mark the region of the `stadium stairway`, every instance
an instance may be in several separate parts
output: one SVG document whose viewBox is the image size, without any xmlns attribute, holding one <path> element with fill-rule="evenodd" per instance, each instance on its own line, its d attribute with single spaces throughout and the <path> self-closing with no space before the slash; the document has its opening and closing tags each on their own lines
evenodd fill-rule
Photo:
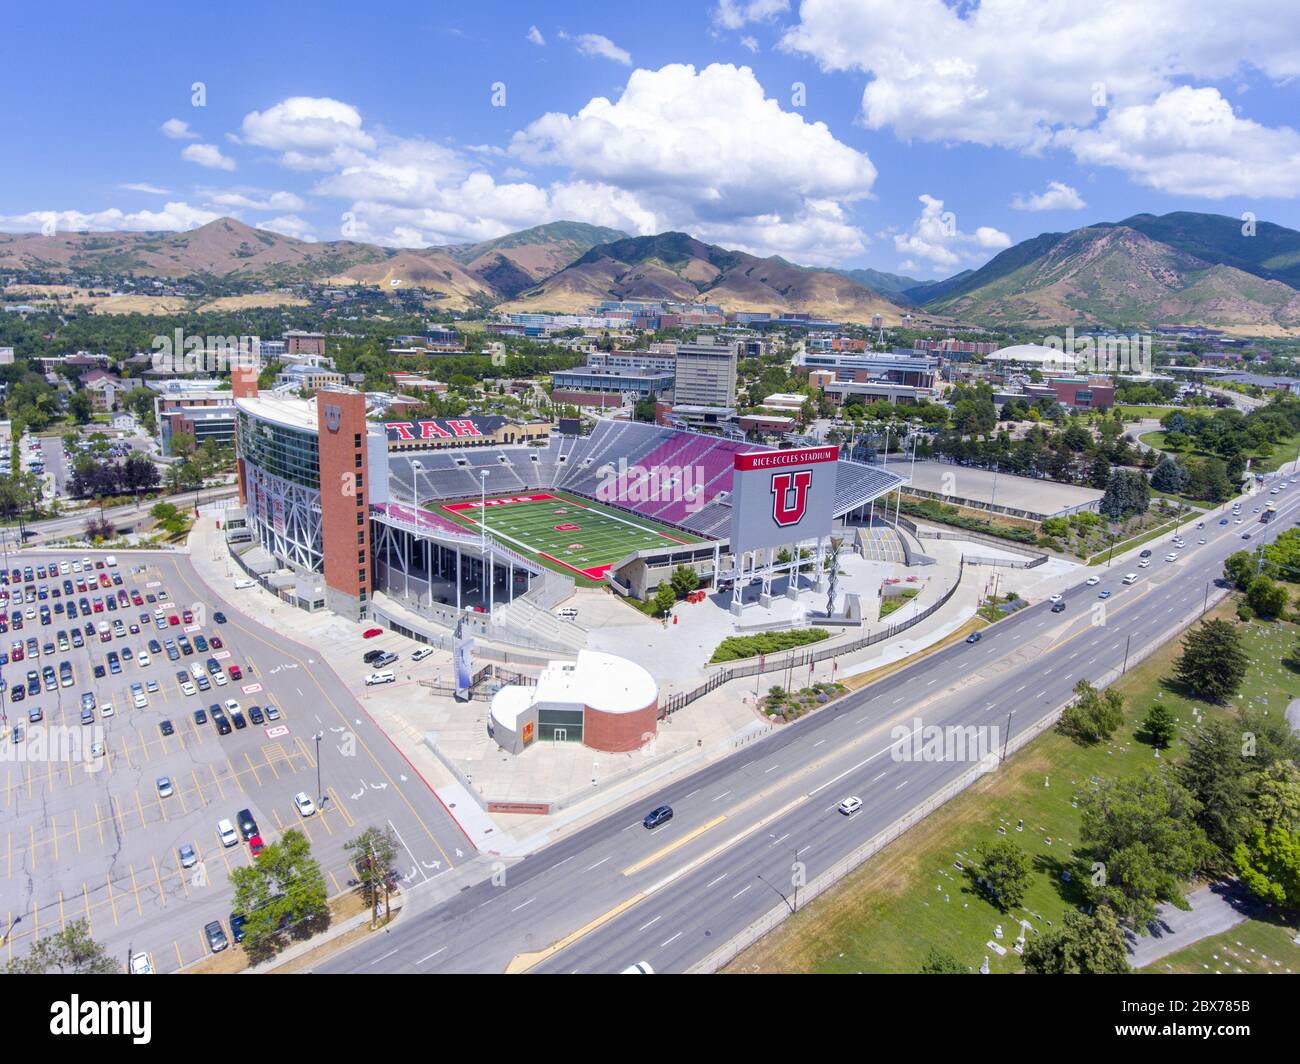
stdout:
<svg viewBox="0 0 1300 1064">
<path fill-rule="evenodd" d="M 898 533 L 891 527 L 884 525 L 860 526 L 855 529 L 857 536 L 857 545 L 864 559 L 907 565 L 906 554 Z"/>
<path fill-rule="evenodd" d="M 532 643 L 540 648 L 561 653 L 573 654 L 587 646 L 588 630 L 573 621 L 562 620 L 524 598 L 518 598 L 504 607 L 498 606 L 492 630 L 500 633 L 496 638 Z"/>
</svg>

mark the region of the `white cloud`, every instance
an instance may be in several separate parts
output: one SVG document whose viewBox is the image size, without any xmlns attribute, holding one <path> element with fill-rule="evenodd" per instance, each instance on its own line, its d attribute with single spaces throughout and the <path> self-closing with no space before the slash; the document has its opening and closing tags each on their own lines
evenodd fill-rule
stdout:
<svg viewBox="0 0 1300 1064">
<path fill-rule="evenodd" d="M 211 203 L 222 207 L 265 211 L 272 210 L 293 212 L 305 209 L 307 203 L 296 194 L 285 191 L 278 191 L 267 193 L 254 189 L 246 189 L 212 193 L 209 197 Z"/>
<path fill-rule="evenodd" d="M 1016 194 L 1010 205 L 1015 209 L 1029 211 L 1060 210 L 1076 210 L 1084 208 L 1086 204 L 1076 189 L 1069 185 L 1059 181 L 1051 181 L 1044 192 L 1027 196 Z"/>
<path fill-rule="evenodd" d="M 760 45 L 757 39 L 750 35 L 745 35 L 740 38 L 740 44 L 752 53 L 758 53 Z"/>
<path fill-rule="evenodd" d="M 229 171 L 235 170 L 236 166 L 233 160 L 223 154 L 215 145 L 207 144 L 191 144 L 182 151 L 181 156 L 184 160 L 192 162 L 207 168 Z"/>
<path fill-rule="evenodd" d="M 713 16 L 714 23 L 725 29 L 736 30 L 751 22 L 769 21 L 789 10 L 789 0 L 718 0 Z"/>
<path fill-rule="evenodd" d="M 999 250 L 1010 246 L 1012 242 L 1008 235 L 992 227 L 981 226 L 967 234 L 958 228 L 955 212 L 944 211 L 944 201 L 923 193 L 919 198 L 923 206 L 921 213 L 906 233 L 895 234 L 893 238 L 896 251 L 908 258 L 905 268 L 915 270 L 917 260 L 923 260 L 933 267 L 952 269 L 964 264 L 982 261 L 985 257 L 984 252 Z"/>
<path fill-rule="evenodd" d="M 576 114 L 547 113 L 513 136 L 510 151 L 527 163 L 564 166 L 573 180 L 621 189 L 635 194 L 640 233 L 680 227 L 705 239 L 725 239 L 746 250 L 802 257 L 803 261 L 833 262 L 864 248 L 866 238 L 846 217 L 841 205 L 868 195 L 878 173 L 868 157 L 836 140 L 823 123 L 811 123 L 766 97 L 751 69 L 716 63 L 697 72 L 693 66 L 677 64 L 633 72 L 620 99 L 594 98 Z"/>
<path fill-rule="evenodd" d="M 310 223 L 295 215 L 284 215 L 256 223 L 256 228 L 270 231 L 302 240 L 315 241 L 315 229 Z"/>
<path fill-rule="evenodd" d="M 633 61 L 629 52 L 615 44 L 612 40 L 600 34 L 586 33 L 569 38 L 564 34 L 560 34 L 563 38 L 572 40 L 576 48 L 581 54 L 591 57 L 605 58 L 629 67 Z"/>
<path fill-rule="evenodd" d="M 327 97 L 290 97 L 263 112 L 253 111 L 244 117 L 241 128 L 242 141 L 281 153 L 280 161 L 291 168 L 327 170 L 356 161 L 365 152 L 374 148 L 374 139 L 363 130 L 360 112 L 353 106 Z"/>
<path fill-rule="evenodd" d="M 155 195 L 169 195 L 169 190 L 147 183 L 125 183 L 118 186 L 124 190 Z"/>
<path fill-rule="evenodd" d="M 187 123 L 176 118 L 170 118 L 161 125 L 160 130 L 166 136 L 172 139 L 199 139 L 199 134 L 190 129 Z"/>
<path fill-rule="evenodd" d="M 531 25 L 525 38 L 535 45 L 544 47 L 546 44 L 545 38 L 536 25 Z"/>
<path fill-rule="evenodd" d="M 73 210 L 40 210 L 18 215 L 0 216 L 0 229 L 17 232 L 51 230 L 58 232 L 81 231 L 180 231 L 192 229 L 218 219 L 219 214 L 181 202 L 167 202 L 161 211 L 125 212 L 116 207 L 96 212 L 84 212 Z"/>
<path fill-rule="evenodd" d="M 1300 134 L 1290 127 L 1271 128 L 1237 116 L 1217 89 L 1183 86 L 1161 95 L 1151 104 L 1114 109 L 1095 129 L 1059 133 L 1056 141 L 1070 148 L 1081 163 L 1117 167 L 1141 184 L 1171 194 L 1220 199 L 1231 196 L 1286 197 L 1300 196 Z"/>
<path fill-rule="evenodd" d="M 799 23 L 783 36 L 784 48 L 810 55 L 826 70 L 857 70 L 868 76 L 862 99 L 863 120 L 870 128 L 891 128 L 902 138 L 967 142 L 1029 150 L 1045 148 L 1059 129 L 1091 126 L 1101 110 L 1148 104 L 1186 79 L 1221 80 L 1251 67 L 1277 82 L 1300 75 L 1300 7 L 1291 0 L 1243 0 L 1214 7 L 1199 0 L 1096 0 L 1088 5 L 1067 0 L 985 0 L 977 6 L 932 0 L 803 0 Z"/>
</svg>

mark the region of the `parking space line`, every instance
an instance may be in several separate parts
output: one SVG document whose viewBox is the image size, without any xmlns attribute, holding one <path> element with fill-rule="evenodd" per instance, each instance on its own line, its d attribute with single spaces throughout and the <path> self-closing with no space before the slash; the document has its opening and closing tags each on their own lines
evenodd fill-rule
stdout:
<svg viewBox="0 0 1300 1064">
<path fill-rule="evenodd" d="M 141 823 L 141 828 L 144 829 L 147 827 L 147 822 L 143 805 L 138 789 L 134 792 Z"/>
<path fill-rule="evenodd" d="M 327 789 L 333 807 L 338 809 L 340 814 L 349 828 L 355 826 L 355 821 L 347 810 L 345 806 L 339 798 L 333 787 Z"/>
<path fill-rule="evenodd" d="M 224 788 L 222 786 L 220 778 L 216 770 L 215 765 L 209 763 L 209 769 L 212 775 L 214 784 L 216 787 L 221 800 L 225 800 Z"/>
<path fill-rule="evenodd" d="M 151 855 L 150 860 L 152 864 L 159 893 L 159 900 L 163 907 L 166 908 L 166 899 L 160 872 L 156 858 Z"/>
<path fill-rule="evenodd" d="M 197 774 L 197 769 L 192 769 L 192 777 L 194 781 L 195 787 L 201 806 L 206 806 L 208 803 Z"/>
<path fill-rule="evenodd" d="M 249 753 L 246 750 L 244 755 L 250 771 L 257 785 L 261 786 L 260 777 Z"/>
<path fill-rule="evenodd" d="M 133 865 L 129 865 L 129 870 L 132 887 L 132 894 L 134 898 L 137 910 L 137 915 L 142 916 L 142 910 L 137 882 Z"/>
<path fill-rule="evenodd" d="M 174 940 L 174 945 L 177 957 L 178 967 L 184 967 L 184 961 L 178 941 Z M 201 932 L 199 937 L 202 938 Z"/>
<path fill-rule="evenodd" d="M 83 902 L 88 933 L 93 934 L 93 921 L 87 886 L 83 880 Z"/>
<path fill-rule="evenodd" d="M 107 896 L 110 908 L 113 916 L 114 926 L 119 925 L 119 915 L 117 909 L 115 896 L 113 891 L 111 874 L 106 879 Z"/>
<path fill-rule="evenodd" d="M 64 909 L 64 898 L 62 890 L 58 890 L 58 903 L 60 927 L 61 931 L 66 929 L 66 923 Z"/>
<path fill-rule="evenodd" d="M 50 816 L 50 831 L 52 839 L 53 857 L 56 863 L 59 857 L 58 839 L 57 818 L 54 814 Z"/>
<path fill-rule="evenodd" d="M 35 827 L 33 823 L 30 827 L 31 865 L 31 870 L 34 874 L 37 865 L 36 858 L 36 848 Z"/>
</svg>

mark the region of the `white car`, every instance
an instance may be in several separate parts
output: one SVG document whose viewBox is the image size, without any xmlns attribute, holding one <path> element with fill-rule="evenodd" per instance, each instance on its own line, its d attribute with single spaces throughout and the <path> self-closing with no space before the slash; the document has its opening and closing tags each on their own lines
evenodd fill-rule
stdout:
<svg viewBox="0 0 1300 1064">
<path fill-rule="evenodd" d="M 160 798 L 166 798 L 172 796 L 174 792 L 173 784 L 168 777 L 159 777 L 156 781 L 157 790 Z"/>
<path fill-rule="evenodd" d="M 220 841 L 223 847 L 229 848 L 238 844 L 238 836 L 232 822 L 228 819 L 223 819 L 218 822 L 217 829 Z"/>
<path fill-rule="evenodd" d="M 431 647 L 421 647 L 412 653 L 411 657 L 413 661 L 418 662 L 423 660 L 435 653 Z"/>
<path fill-rule="evenodd" d="M 133 693 L 133 703 L 136 709 L 141 709 L 148 707 L 148 700 L 144 693 L 142 691 Z"/>
<path fill-rule="evenodd" d="M 180 684 L 180 686 L 184 694 L 193 696 L 198 692 L 192 680 L 187 679 Z"/>
<path fill-rule="evenodd" d="M 146 952 L 139 952 L 131 955 L 129 964 L 130 974 L 135 975 L 156 974 L 150 955 Z"/>
<path fill-rule="evenodd" d="M 118 564 L 118 559 L 114 556 L 110 555 L 105 560 L 106 567 L 115 568 Z"/>
<path fill-rule="evenodd" d="M 1275 487 L 1270 491 L 1270 495 L 1276 495 L 1280 493 L 1280 489 Z"/>
<path fill-rule="evenodd" d="M 251 588 L 256 586 L 256 582 L 249 579 L 241 579 L 235 581 L 234 585 L 235 589 L 244 589 Z"/>
<path fill-rule="evenodd" d="M 1179 556 L 1177 552 L 1171 552 L 1165 556 L 1166 562 L 1173 562 L 1177 560 Z"/>
<path fill-rule="evenodd" d="M 1207 542 L 1205 538 L 1199 538 L 1197 543 L 1202 545 Z"/>
<path fill-rule="evenodd" d="M 303 818 L 311 816 L 316 812 L 316 808 L 310 796 L 304 792 L 298 792 L 293 799 L 298 812 Z"/>
<path fill-rule="evenodd" d="M 1085 582 L 1088 586 L 1094 586 L 1100 583 L 1101 579 L 1099 576 L 1093 575 L 1088 578 Z"/>
<path fill-rule="evenodd" d="M 839 802 L 838 811 L 846 816 L 850 816 L 861 808 L 862 804 L 862 800 L 856 796 L 851 796 Z"/>
<path fill-rule="evenodd" d="M 1063 601 L 1063 595 L 1058 593 L 1050 596 L 1048 601 L 1054 604 Z"/>
<path fill-rule="evenodd" d="M 1149 558 L 1145 559 L 1141 559 L 1138 563 L 1138 568 L 1146 568 L 1150 566 L 1151 562 Z"/>
<path fill-rule="evenodd" d="M 391 671 L 386 670 L 382 671 L 373 672 L 366 676 L 365 681 L 365 686 L 373 686 L 391 683 L 395 682 L 395 674 Z"/>
<path fill-rule="evenodd" d="M 140 651 L 136 657 L 137 665 L 141 667 L 146 667 L 150 665 L 152 660 L 150 654 L 146 651 Z"/>
<path fill-rule="evenodd" d="M 643 961 L 634 964 L 623 970 L 620 974 L 655 974 L 653 969 L 649 962 Z"/>
<path fill-rule="evenodd" d="M 1243 519 L 1239 517 L 1237 517 L 1234 523 L 1239 525 L 1243 523 Z"/>
<path fill-rule="evenodd" d="M 241 711 L 241 707 L 238 701 L 229 698 L 224 704 L 224 708 L 228 714 L 233 714 Z"/>
<path fill-rule="evenodd" d="M 220 671 L 212 675 L 213 680 L 217 686 L 224 686 L 228 684 L 228 679 L 223 671 Z"/>
<path fill-rule="evenodd" d="M 114 716 L 115 711 L 112 702 L 106 702 L 99 705 L 99 710 L 101 717 L 106 718 Z"/>
</svg>

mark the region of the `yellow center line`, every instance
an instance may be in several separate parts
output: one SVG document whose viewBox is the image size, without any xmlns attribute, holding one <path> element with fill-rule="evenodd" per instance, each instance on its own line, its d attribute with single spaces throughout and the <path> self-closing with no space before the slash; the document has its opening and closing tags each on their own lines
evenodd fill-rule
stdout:
<svg viewBox="0 0 1300 1064">
<path fill-rule="evenodd" d="M 718 816 L 701 826 L 696 828 L 680 838 L 623 870 L 623 876 L 630 876 L 644 869 L 683 847 L 712 828 L 725 821 L 728 817 L 724 814 Z"/>
</svg>

